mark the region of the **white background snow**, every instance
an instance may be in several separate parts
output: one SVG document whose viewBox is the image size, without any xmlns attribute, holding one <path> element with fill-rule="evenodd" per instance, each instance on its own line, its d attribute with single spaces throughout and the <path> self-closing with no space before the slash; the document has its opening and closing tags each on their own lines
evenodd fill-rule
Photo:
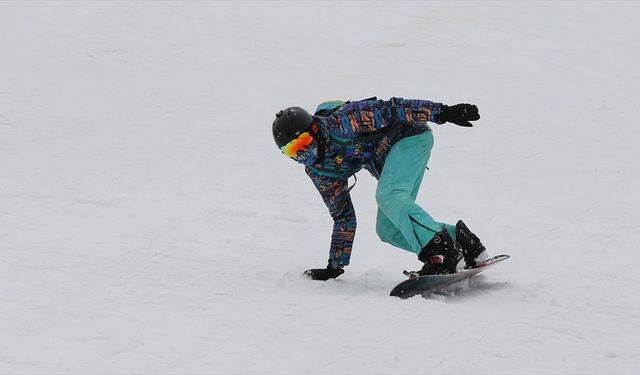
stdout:
<svg viewBox="0 0 640 375">
<path fill-rule="evenodd" d="M 640 2 L 540 2 L 0 2 L 0 373 L 190 373 L 383 373 L 554 374 L 640 372 L 640 277 L 637 272 L 640 193 L 638 142 L 640 134 Z M 482 118 L 473 129 L 434 125 L 436 144 L 418 201 L 439 220 L 453 222 L 462 217 L 494 254 L 509 253 L 513 258 L 476 278 L 473 286 L 449 297 L 396 299 L 387 294 L 404 277 L 400 271 L 420 267 L 416 256 L 380 242 L 375 235 L 375 180 L 363 172 L 353 193 L 359 225 L 351 264 L 340 279 L 320 283 L 302 278 L 302 270 L 326 265 L 332 220 L 302 167 L 280 155 L 269 132 L 275 111 L 294 104 L 311 109 L 326 99 L 359 99 L 373 96 L 429 99 L 450 104 L 466 102 L 478 104 Z"/>
</svg>

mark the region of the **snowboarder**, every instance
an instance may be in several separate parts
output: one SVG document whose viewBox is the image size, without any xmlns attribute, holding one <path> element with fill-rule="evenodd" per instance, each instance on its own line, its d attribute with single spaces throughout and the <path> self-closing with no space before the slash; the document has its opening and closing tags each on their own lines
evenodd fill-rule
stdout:
<svg viewBox="0 0 640 375">
<path fill-rule="evenodd" d="M 438 222 L 414 202 L 426 169 L 433 143 L 433 134 L 427 122 L 439 124 L 450 122 L 460 126 L 471 127 L 471 122 L 480 118 L 477 106 L 469 104 L 446 105 L 426 100 L 392 98 L 388 101 L 372 98 L 354 102 L 332 101 L 322 103 L 313 115 L 299 107 L 290 107 L 277 113 L 272 125 L 272 132 L 276 144 L 283 154 L 302 164 L 328 208 L 334 222 L 327 267 L 305 270 L 305 275 L 316 280 L 326 280 L 340 276 L 349 263 L 356 229 L 356 218 L 350 195 L 349 178 L 363 168 L 370 172 L 378 181 L 375 197 L 378 205 L 376 231 L 381 240 L 416 254 L 423 264 L 420 275 L 455 273 L 465 268 L 472 268 L 487 258 L 487 251 L 476 235 L 471 232 L 461 220 L 455 225 Z"/>
</svg>

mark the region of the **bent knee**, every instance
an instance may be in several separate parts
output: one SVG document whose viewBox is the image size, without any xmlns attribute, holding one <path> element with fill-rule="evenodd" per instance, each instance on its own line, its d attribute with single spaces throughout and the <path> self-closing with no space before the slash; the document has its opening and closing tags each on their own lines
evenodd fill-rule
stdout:
<svg viewBox="0 0 640 375">
<path fill-rule="evenodd" d="M 403 189 L 394 189 L 390 188 L 386 189 L 382 188 L 376 190 L 376 202 L 379 208 L 385 211 L 389 208 L 395 206 L 403 206 L 408 203 L 413 201 L 409 192 Z"/>
<path fill-rule="evenodd" d="M 377 205 L 380 206 L 384 201 L 388 199 L 389 194 L 387 190 L 378 185 L 378 186 L 375 193 L 375 197 Z"/>
<path fill-rule="evenodd" d="M 387 218 L 379 211 L 376 222 L 376 233 L 379 239 L 384 242 L 391 243 L 393 242 L 393 238 L 398 235 L 398 230 L 391 221 Z"/>
<path fill-rule="evenodd" d="M 381 206 L 387 205 L 391 202 L 400 198 L 406 193 L 396 188 L 382 186 L 378 185 L 375 195 L 377 205 L 380 207 Z"/>
<path fill-rule="evenodd" d="M 376 233 L 380 240 L 385 241 L 386 235 L 386 229 L 383 223 L 379 220 L 376 223 Z"/>
</svg>

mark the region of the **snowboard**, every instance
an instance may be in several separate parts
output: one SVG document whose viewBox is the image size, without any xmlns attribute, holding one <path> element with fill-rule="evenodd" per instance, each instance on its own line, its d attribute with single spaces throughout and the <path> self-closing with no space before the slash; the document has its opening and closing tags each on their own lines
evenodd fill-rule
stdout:
<svg viewBox="0 0 640 375">
<path fill-rule="evenodd" d="M 436 292 L 444 288 L 478 274 L 483 271 L 509 258 L 509 255 L 504 254 L 492 257 L 481 263 L 478 267 L 461 271 L 453 274 L 441 275 L 430 275 L 420 276 L 415 272 L 404 271 L 403 273 L 410 278 L 404 281 L 399 284 L 391 291 L 390 296 L 395 296 L 404 299 L 414 296 L 418 294 Z"/>
</svg>

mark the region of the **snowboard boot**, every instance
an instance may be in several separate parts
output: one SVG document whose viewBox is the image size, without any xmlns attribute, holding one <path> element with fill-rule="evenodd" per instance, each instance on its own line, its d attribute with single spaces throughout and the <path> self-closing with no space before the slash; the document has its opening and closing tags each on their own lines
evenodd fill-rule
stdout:
<svg viewBox="0 0 640 375">
<path fill-rule="evenodd" d="M 454 240 L 443 225 L 442 231 L 435 234 L 433 238 L 422 250 L 417 258 L 425 264 L 417 274 L 422 275 L 451 274 L 460 271 L 464 269 L 463 255 L 459 244 Z"/>
<path fill-rule="evenodd" d="M 456 225 L 457 235 L 457 239 L 462 248 L 462 253 L 465 260 L 466 266 L 465 268 L 476 268 L 481 263 L 488 259 L 488 254 L 486 249 L 476 235 L 469 230 L 462 220 L 459 220 Z"/>
</svg>

